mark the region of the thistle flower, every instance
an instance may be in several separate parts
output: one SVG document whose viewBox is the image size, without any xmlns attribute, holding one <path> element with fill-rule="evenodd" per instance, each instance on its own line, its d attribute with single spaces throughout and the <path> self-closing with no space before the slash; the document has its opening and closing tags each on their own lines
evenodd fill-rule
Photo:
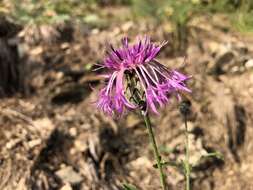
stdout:
<svg viewBox="0 0 253 190">
<path fill-rule="evenodd" d="M 156 58 L 161 49 L 166 43 L 166 41 L 158 45 L 151 42 L 149 37 L 145 37 L 139 40 L 137 44 L 130 45 L 127 38 L 122 38 L 122 47 L 118 49 L 114 49 L 113 45 L 109 46 L 111 50 L 100 66 L 100 68 L 106 68 L 110 73 L 105 77 L 108 79 L 105 87 L 100 90 L 99 96 L 97 102 L 97 107 L 107 114 L 112 116 L 115 115 L 122 115 L 127 110 L 135 109 L 139 108 L 145 111 L 151 111 L 158 114 L 157 108 L 162 107 L 168 103 L 171 95 L 176 94 L 179 98 L 179 91 L 191 92 L 186 86 L 185 81 L 190 78 L 174 70 L 170 70 L 166 67 L 158 62 Z"/>
</svg>

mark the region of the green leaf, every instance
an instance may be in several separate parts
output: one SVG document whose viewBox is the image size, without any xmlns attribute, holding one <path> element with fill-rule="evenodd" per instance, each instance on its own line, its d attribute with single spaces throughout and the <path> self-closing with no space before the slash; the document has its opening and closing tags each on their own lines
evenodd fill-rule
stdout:
<svg viewBox="0 0 253 190">
<path fill-rule="evenodd" d="M 129 184 L 123 184 L 123 189 L 126 190 L 136 190 L 138 189 L 134 186 Z"/>
<path fill-rule="evenodd" d="M 182 160 L 182 165 L 184 173 L 185 174 L 189 172 L 190 173 L 191 172 L 193 167 L 192 166 L 190 163 L 186 164 L 188 163 L 184 160 L 183 162 Z"/>
<path fill-rule="evenodd" d="M 220 160 L 224 160 L 224 156 L 219 152 L 210 152 L 212 153 L 208 153 L 204 155 L 202 155 L 202 158 L 214 157 L 220 159 Z"/>
</svg>

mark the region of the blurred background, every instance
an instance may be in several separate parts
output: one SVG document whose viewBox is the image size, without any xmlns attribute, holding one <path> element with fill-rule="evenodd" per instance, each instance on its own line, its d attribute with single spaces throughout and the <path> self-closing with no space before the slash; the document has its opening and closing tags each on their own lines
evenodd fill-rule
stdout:
<svg viewBox="0 0 253 190">
<path fill-rule="evenodd" d="M 132 184 L 136 189 L 157 190 L 159 186 L 159 177 L 153 166 L 153 155 L 142 119 L 137 112 L 130 113 L 119 120 L 110 118 L 97 111 L 93 103 L 103 83 L 101 76 L 102 70 L 94 72 L 95 64 L 102 62 L 109 43 L 119 46 L 121 37 L 128 36 L 133 41 L 139 36 L 149 35 L 154 42 L 168 41 L 167 45 L 160 54 L 158 59 L 162 64 L 192 76 L 188 84 L 192 90 L 191 94 L 185 96 L 191 103 L 191 113 L 188 123 L 190 131 L 190 161 L 193 165 L 192 180 L 192 190 L 253 190 L 253 184 L 253 56 L 253 0 L 75 0 L 1 0 L 0 5 L 0 166 L 0 190 L 122 190 L 122 184 Z M 184 157 L 184 130 L 183 121 L 178 108 L 179 102 L 173 98 L 170 105 L 160 110 L 160 115 L 151 117 L 159 146 L 163 159 L 180 162 Z M 170 190 L 184 189 L 184 176 L 182 172 L 169 165 L 165 171 Z M 203 156 L 214 152 L 220 152 L 225 159 Z M 184 64 L 184 56 L 188 60 Z"/>
</svg>

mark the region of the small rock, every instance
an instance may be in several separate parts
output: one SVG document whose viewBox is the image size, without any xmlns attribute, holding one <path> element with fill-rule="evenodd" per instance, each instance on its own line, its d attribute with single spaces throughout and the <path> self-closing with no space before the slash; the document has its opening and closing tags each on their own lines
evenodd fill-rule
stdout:
<svg viewBox="0 0 253 190">
<path fill-rule="evenodd" d="M 253 59 L 248 60 L 245 64 L 245 67 L 248 68 L 252 68 L 253 66 Z"/>
<path fill-rule="evenodd" d="M 228 51 L 219 56 L 215 62 L 214 66 L 211 69 L 210 73 L 216 75 L 218 75 L 226 73 L 232 62 L 235 58 L 235 56 L 233 52 L 232 51 Z"/>
<path fill-rule="evenodd" d="M 69 152 L 71 156 L 72 155 L 74 155 L 79 151 L 75 148 L 71 148 Z"/>
<path fill-rule="evenodd" d="M 231 68 L 231 72 L 233 72 L 234 73 L 239 71 L 240 70 L 239 66 L 235 66 Z"/>
<path fill-rule="evenodd" d="M 43 47 L 41 46 L 39 46 L 35 48 L 30 51 L 30 54 L 34 55 L 38 55 L 42 53 L 43 51 Z"/>
<path fill-rule="evenodd" d="M 63 182 L 68 183 L 72 185 L 77 185 L 81 183 L 83 179 L 83 178 L 80 174 L 75 171 L 74 170 L 71 166 L 66 166 L 68 167 L 65 167 L 57 171 L 56 170 L 56 174 Z"/>
<path fill-rule="evenodd" d="M 49 132 L 53 130 L 55 126 L 54 125 L 50 119 L 46 117 L 45 118 L 41 118 L 34 121 L 34 126 L 38 127 L 39 129 L 40 127 L 40 130 Z"/>
<path fill-rule="evenodd" d="M 21 143 L 21 139 L 15 139 L 10 141 L 6 144 L 6 148 L 10 150 L 11 149 L 16 146 L 20 141 Z"/>
<path fill-rule="evenodd" d="M 22 100 L 19 100 L 19 104 L 26 110 L 29 111 L 33 111 L 34 110 L 36 106 L 30 102 Z"/>
<path fill-rule="evenodd" d="M 66 42 L 65 42 L 63 43 L 62 43 L 60 47 L 61 47 L 61 49 L 65 50 L 69 48 L 70 44 Z"/>
<path fill-rule="evenodd" d="M 55 79 L 58 80 L 62 79 L 64 77 L 64 73 L 62 72 L 56 72 L 54 76 Z"/>
<path fill-rule="evenodd" d="M 70 184 L 68 183 L 64 185 L 60 190 L 72 190 L 72 188 Z"/>
<path fill-rule="evenodd" d="M 130 162 L 129 165 L 133 166 L 135 168 L 140 168 L 144 167 L 144 166 L 148 168 L 152 168 L 153 166 L 152 162 L 146 157 L 143 156 L 138 158 L 137 159 Z"/>
<path fill-rule="evenodd" d="M 76 137 L 77 135 L 77 129 L 73 127 L 69 129 L 69 133 L 72 137 Z"/>
<path fill-rule="evenodd" d="M 41 142 L 41 139 L 34 139 L 36 140 L 32 140 L 28 142 L 28 146 L 31 148 L 33 148 L 38 145 L 41 144 L 42 140 Z"/>
<path fill-rule="evenodd" d="M 224 64 L 228 63 L 235 57 L 233 52 L 229 51 L 227 52 L 226 52 L 220 56 L 217 60 L 216 64 L 220 66 L 220 65 L 224 65 Z"/>
<path fill-rule="evenodd" d="M 221 48 L 219 47 L 221 47 L 219 43 L 215 42 L 210 42 L 209 44 L 208 42 L 208 47 L 207 48 L 212 55 L 216 55 L 218 51 L 219 53 Z"/>
<path fill-rule="evenodd" d="M 83 152 L 86 150 L 87 150 L 88 147 L 87 146 L 86 142 L 81 140 L 76 140 L 74 143 L 75 147 L 78 151 Z"/>
</svg>

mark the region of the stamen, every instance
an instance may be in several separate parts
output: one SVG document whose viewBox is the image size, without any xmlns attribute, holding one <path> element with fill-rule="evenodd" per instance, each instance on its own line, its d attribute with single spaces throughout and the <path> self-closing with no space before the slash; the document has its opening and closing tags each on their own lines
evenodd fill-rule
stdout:
<svg viewBox="0 0 253 190">
<path fill-rule="evenodd" d="M 160 85 L 154 80 L 156 79 L 153 79 L 153 78 L 143 65 L 139 66 L 145 71 L 147 75 L 156 86 Z"/>
<path fill-rule="evenodd" d="M 168 76 L 167 76 L 158 69 L 155 67 L 153 67 L 155 70 L 167 80 L 169 79 Z"/>
<path fill-rule="evenodd" d="M 136 67 L 135 69 L 134 69 L 140 81 L 141 85 L 142 86 L 145 93 L 146 93 L 146 91 L 147 87 L 146 88 L 145 83 L 142 78 L 140 74 L 137 69 Z M 146 84 L 147 85 L 148 87 L 148 84 Z"/>
<path fill-rule="evenodd" d="M 157 75 L 154 69 L 150 64 L 149 67 L 153 73 L 155 77 L 157 82 L 159 82 L 158 76 Z"/>
<path fill-rule="evenodd" d="M 110 90 L 112 89 L 112 85 L 116 77 L 117 72 L 115 71 L 112 75 L 108 83 L 106 91 L 106 95 L 108 95 Z"/>
<path fill-rule="evenodd" d="M 141 67 L 138 67 L 140 70 L 145 81 L 147 85 L 147 87 L 151 85 L 150 84 L 146 76 L 144 71 L 143 71 Z"/>
<path fill-rule="evenodd" d="M 101 69 L 102 69 L 106 68 L 103 66 L 101 66 L 99 67 L 91 70 L 93 71 L 97 71 Z"/>
</svg>

